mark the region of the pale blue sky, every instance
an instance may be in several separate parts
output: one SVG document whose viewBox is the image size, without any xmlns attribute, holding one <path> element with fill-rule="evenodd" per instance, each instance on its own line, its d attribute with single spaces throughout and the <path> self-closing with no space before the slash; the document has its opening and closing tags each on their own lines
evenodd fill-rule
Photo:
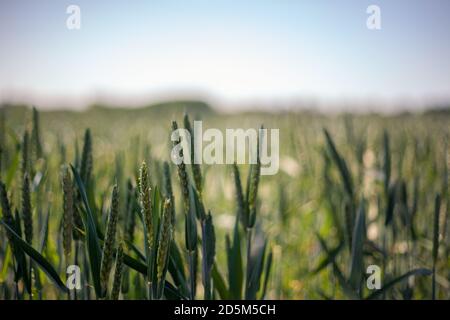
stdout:
<svg viewBox="0 0 450 320">
<path fill-rule="evenodd" d="M 40 0 L 0 0 L 0 101 L 15 100 L 39 104 L 44 107 L 61 105 L 80 106 L 96 98 L 125 101 L 140 103 L 146 99 L 169 97 L 173 94 L 208 96 L 232 105 L 247 104 L 253 101 L 265 103 L 300 99 L 316 99 L 320 101 L 409 101 L 416 103 L 450 101 L 450 0 L 335 1 L 253 0 L 240 1 L 222 0 L 90 1 Z M 381 7 L 382 30 L 372 31 L 366 28 L 367 8 L 371 3 Z M 66 27 L 66 9 L 71 3 L 81 7 L 81 30 L 69 31 Z"/>
</svg>

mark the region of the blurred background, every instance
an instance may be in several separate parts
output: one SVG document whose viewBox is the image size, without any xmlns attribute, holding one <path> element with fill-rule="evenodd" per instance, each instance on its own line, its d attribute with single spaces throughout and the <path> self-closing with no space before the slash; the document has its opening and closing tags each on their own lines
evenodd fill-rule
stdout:
<svg viewBox="0 0 450 320">
<path fill-rule="evenodd" d="M 450 163 L 450 1 L 446 0 L 376 0 L 310 1 L 276 0 L 94 1 L 74 0 L 0 1 L 0 179 L 4 180 L 12 208 L 21 210 L 27 161 L 31 162 L 31 204 L 35 225 L 34 241 L 46 244 L 41 251 L 61 275 L 64 271 L 61 225 L 64 200 L 60 173 L 69 163 L 81 170 L 84 158 L 93 174 L 87 181 L 91 205 L 104 230 L 113 184 L 118 183 L 124 209 L 119 224 L 126 229 L 140 210 L 137 204 L 137 179 L 143 159 L 148 163 L 153 186 L 160 188 L 172 181 L 176 215 L 175 240 L 184 256 L 184 214 L 177 168 L 170 160 L 172 120 L 177 120 L 180 127 L 186 126 L 183 115 L 204 120 L 203 128 L 257 128 L 280 129 L 280 173 L 262 177 L 258 187 L 256 240 L 267 239 L 267 253 L 273 256 L 272 272 L 265 272 L 268 290 L 257 296 L 278 299 L 316 299 L 369 298 L 373 292 L 367 289 L 356 293 L 347 288 L 354 260 L 352 239 L 356 214 L 366 217 L 366 225 L 357 232 L 367 238 L 361 251 L 365 266 L 375 264 L 383 267 L 383 283 L 392 283 L 380 298 L 393 299 L 450 299 L 450 199 L 448 190 Z M 230 291 L 244 268 L 231 268 L 228 260 L 240 255 L 227 250 L 225 237 L 238 230 L 236 188 L 231 165 L 201 166 L 205 208 L 212 212 L 216 234 L 216 265 Z M 8 257 L 6 233 L 0 229 L 0 298 L 15 298 L 14 270 Z M 130 269 L 124 299 L 146 298 L 144 276 Z M 46 279 L 38 292 L 43 299 L 66 298 Z M 380 9 L 380 29 L 369 29 L 366 22 L 373 14 L 366 11 L 371 4 Z M 134 243 L 143 253 L 143 228 L 137 222 Z M 410 277 L 418 267 L 434 270 L 434 277 Z M 248 165 L 240 165 L 242 185 L 247 185 L 250 170 Z M 68 10 L 78 5 L 80 28 L 70 29 L 76 11 Z M 88 284 L 82 298 L 94 298 Z M 244 241 L 232 250 L 246 250 Z M 241 293 L 219 297 L 243 298 Z M 167 164 L 171 172 L 162 171 Z M 198 280 L 200 299 L 202 287 Z"/>
<path fill-rule="evenodd" d="M 93 104 L 134 107 L 174 99 L 192 99 L 206 101 L 218 109 L 229 111 L 257 108 L 271 110 L 304 108 L 325 111 L 339 110 L 380 111 L 414 110 L 447 105 L 450 98 L 450 21 L 448 17 L 450 2 L 443 0 L 419 1 L 363 1 L 359 0 L 333 1 L 255 1 L 206 1 L 202 0 L 180 1 L 66 1 L 54 0 L 32 1 L 19 0 L 0 2 L 0 103 L 18 103 L 33 104 L 41 108 L 66 108 L 81 109 Z M 365 12 L 371 4 L 380 7 L 381 30 L 369 30 L 365 23 L 372 14 Z M 69 29 L 66 24 L 72 13 L 65 12 L 71 4 L 80 8 L 80 29 Z"/>
</svg>

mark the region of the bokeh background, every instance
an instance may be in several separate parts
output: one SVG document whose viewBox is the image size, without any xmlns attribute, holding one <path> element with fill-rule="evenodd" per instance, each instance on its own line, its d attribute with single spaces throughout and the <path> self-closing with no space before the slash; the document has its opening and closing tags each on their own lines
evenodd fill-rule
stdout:
<svg viewBox="0 0 450 320">
<path fill-rule="evenodd" d="M 435 277 L 409 277 L 378 297 L 393 299 L 430 299 L 434 282 L 436 298 L 449 299 L 450 258 L 448 173 L 450 167 L 448 142 L 450 126 L 450 2 L 446 0 L 300 1 L 287 0 L 211 1 L 130 1 L 0 0 L 0 177 L 5 183 L 13 209 L 22 210 L 23 170 L 20 162 L 26 149 L 30 148 L 32 163 L 32 203 L 35 233 L 34 246 L 45 243 L 41 251 L 61 276 L 65 271 L 61 233 L 62 210 L 61 167 L 80 162 L 86 141 L 85 130 L 91 129 L 92 175 L 89 185 L 91 206 L 98 216 L 100 229 L 105 229 L 113 183 L 117 182 L 124 198 L 129 186 L 136 192 L 139 167 L 143 159 L 149 163 L 153 186 L 163 186 L 162 162 L 169 160 L 171 123 L 174 119 L 183 127 L 183 114 L 204 121 L 203 128 L 280 128 L 280 170 L 277 175 L 261 177 L 257 203 L 257 242 L 267 238 L 267 254 L 272 253 L 273 263 L 265 297 L 277 299 L 331 299 L 354 298 L 343 281 L 349 277 L 352 257 L 350 240 L 358 208 L 364 203 L 366 220 L 364 251 L 364 265 L 375 264 L 383 267 L 383 284 L 417 268 L 436 269 Z M 238 272 L 228 266 L 225 236 L 233 234 L 237 207 L 231 166 L 202 166 L 205 207 L 211 210 L 216 230 L 216 264 L 227 285 Z M 14 272 L 4 230 L 0 228 L 0 298 L 15 298 Z M 175 241 L 184 251 L 184 224 L 183 207 L 176 167 L 169 161 L 177 214 Z M 130 269 L 121 296 L 126 299 L 145 298 L 145 278 Z M 43 282 L 33 297 L 66 299 L 41 272 Z M 68 5 L 79 5 L 81 12 L 81 30 L 69 30 L 66 26 Z M 367 6 L 375 4 L 381 8 L 381 30 L 367 29 Z M 137 224 L 135 246 L 143 252 L 142 225 Z M 86 283 L 81 298 L 94 298 L 92 284 Z M 248 166 L 240 166 L 244 186 L 247 180 Z M 354 189 L 350 198 L 345 179 L 351 179 Z M 203 298 L 199 270 L 197 298 Z M 128 224 L 129 215 L 120 217 L 120 226 Z M 365 288 L 358 297 L 367 297 L 372 293 Z M 49 216 L 48 233 L 41 233 Z M 27 131 L 30 135 L 30 145 L 24 143 Z M 348 170 L 343 179 L 342 162 Z M 36 154 L 37 146 L 44 152 Z M 242 241 L 243 258 L 246 247 Z"/>
<path fill-rule="evenodd" d="M 419 109 L 448 103 L 450 96 L 450 41 L 449 2 L 444 0 L 356 1 L 267 1 L 142 1 L 57 1 L 53 0 L 33 1 L 20 0 L 0 2 L 0 36 L 2 47 L 0 54 L 0 102 L 19 102 L 36 105 L 42 108 L 85 108 L 92 103 L 103 103 L 115 106 L 141 106 L 151 102 L 184 98 L 204 100 L 223 110 L 254 109 L 309 108 L 327 111 L 335 109 L 380 110 L 391 112 L 400 109 Z M 381 30 L 369 30 L 366 26 L 368 5 L 378 5 L 381 11 Z M 68 5 L 78 5 L 81 11 L 81 30 L 69 30 L 66 26 Z"/>
</svg>

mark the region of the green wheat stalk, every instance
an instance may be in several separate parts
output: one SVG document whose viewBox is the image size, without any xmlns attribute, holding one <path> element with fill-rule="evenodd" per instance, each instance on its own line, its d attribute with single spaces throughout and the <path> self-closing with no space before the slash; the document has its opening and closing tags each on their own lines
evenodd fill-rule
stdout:
<svg viewBox="0 0 450 320">
<path fill-rule="evenodd" d="M 117 250 L 116 256 L 116 260 L 114 276 L 113 284 L 110 296 L 111 301 L 112 300 L 118 300 L 119 298 L 120 293 L 122 285 L 123 269 L 123 255 L 124 257 L 123 249 L 123 245 L 121 242 Z"/>
<path fill-rule="evenodd" d="M 102 287 L 103 298 L 106 296 L 107 289 L 107 285 L 110 273 L 113 260 L 113 254 L 115 242 L 116 230 L 118 218 L 119 210 L 119 197 L 118 188 L 116 184 L 113 188 L 111 203 L 111 208 L 109 214 L 105 236 L 103 248 L 101 264 L 100 272 L 100 276 Z"/>
<path fill-rule="evenodd" d="M 72 246 L 73 226 L 74 206 L 74 201 L 73 184 L 68 167 L 66 166 L 63 170 L 62 184 L 63 194 L 63 248 L 66 260 L 66 263 L 68 263 L 71 252 Z"/>
</svg>

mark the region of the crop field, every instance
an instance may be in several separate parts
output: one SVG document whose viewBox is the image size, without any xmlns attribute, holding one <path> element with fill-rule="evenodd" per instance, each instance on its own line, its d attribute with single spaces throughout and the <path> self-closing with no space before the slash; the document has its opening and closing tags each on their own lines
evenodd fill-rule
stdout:
<svg viewBox="0 0 450 320">
<path fill-rule="evenodd" d="M 136 109 L 93 107 L 84 111 L 45 111 L 23 106 L 3 106 L 0 110 L 0 299 L 60 299 L 65 300 L 110 299 L 450 299 L 449 170 L 450 113 L 447 109 L 390 115 L 344 113 L 327 115 L 305 111 L 221 113 L 201 102 L 179 101 Z M 274 175 L 260 175 L 261 164 L 175 164 L 170 157 L 173 144 L 171 133 L 177 127 L 191 130 L 195 119 L 201 119 L 205 128 L 264 128 L 279 129 L 279 172 Z"/>
</svg>

